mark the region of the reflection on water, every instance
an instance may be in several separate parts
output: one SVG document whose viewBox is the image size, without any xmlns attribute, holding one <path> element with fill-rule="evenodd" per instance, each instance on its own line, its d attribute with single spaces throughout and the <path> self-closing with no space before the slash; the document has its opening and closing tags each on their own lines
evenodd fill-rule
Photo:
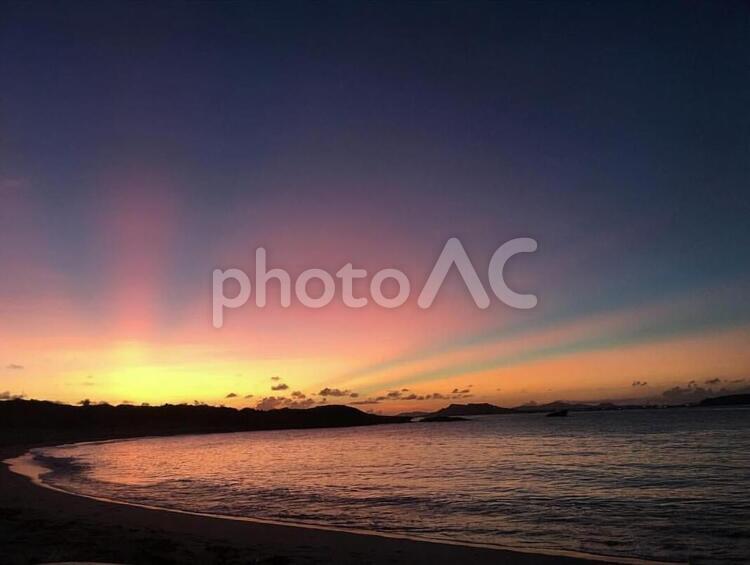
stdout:
<svg viewBox="0 0 750 565">
<path fill-rule="evenodd" d="M 44 479 L 60 488 L 131 502 L 209 513 L 287 520 L 446 539 L 536 548 L 575 550 L 601 554 L 699 562 L 744 562 L 750 558 L 750 409 L 679 409 L 586 413 L 575 413 L 566 419 L 549 419 L 537 414 L 482 417 L 462 422 L 337 429 L 280 431 L 157 438 L 46 449 L 43 455 L 55 457 L 55 470 Z"/>
</svg>

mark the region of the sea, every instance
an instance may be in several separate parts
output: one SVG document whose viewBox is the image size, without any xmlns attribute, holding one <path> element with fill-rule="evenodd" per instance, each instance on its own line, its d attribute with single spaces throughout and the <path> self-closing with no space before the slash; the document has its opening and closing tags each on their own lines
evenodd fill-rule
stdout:
<svg viewBox="0 0 750 565">
<path fill-rule="evenodd" d="M 266 520 L 414 538 L 549 552 L 574 552 L 606 556 L 692 563 L 750 563 L 750 407 L 722 407 L 573 412 L 566 418 L 548 418 L 541 414 L 515 414 L 473 417 L 465 421 L 403 424 L 345 428 L 251 432 L 162 437 L 80 444 L 33 450 L 33 458 L 45 469 L 40 479 L 46 484 L 70 492 L 127 503 L 232 517 Z"/>
</svg>

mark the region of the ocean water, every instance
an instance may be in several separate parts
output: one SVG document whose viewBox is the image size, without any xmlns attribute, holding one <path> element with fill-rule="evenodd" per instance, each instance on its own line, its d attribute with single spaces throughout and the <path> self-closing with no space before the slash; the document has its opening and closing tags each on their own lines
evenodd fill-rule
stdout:
<svg viewBox="0 0 750 565">
<path fill-rule="evenodd" d="M 579 551 L 593 554 L 700 563 L 750 562 L 750 408 L 720 408 L 573 413 L 567 418 L 546 418 L 542 415 L 509 415 L 477 417 L 465 422 L 419 423 L 358 428 L 278 431 L 153 438 L 42 449 L 34 454 L 49 470 L 43 481 L 69 491 L 133 503 L 215 514 L 280 520 L 437 539 L 534 549 Z"/>
</svg>

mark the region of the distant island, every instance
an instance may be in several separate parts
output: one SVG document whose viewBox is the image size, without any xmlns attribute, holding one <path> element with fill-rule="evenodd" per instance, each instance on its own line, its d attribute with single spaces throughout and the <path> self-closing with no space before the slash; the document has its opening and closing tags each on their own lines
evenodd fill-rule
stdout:
<svg viewBox="0 0 750 565">
<path fill-rule="evenodd" d="M 430 414 L 429 417 L 450 416 L 485 415 L 492 414 L 506 414 L 515 412 L 514 409 L 505 408 L 486 403 L 470 403 L 468 404 L 451 404 L 447 407 Z"/>
<path fill-rule="evenodd" d="M 463 421 L 467 421 L 467 418 L 460 417 L 456 416 L 443 416 L 437 415 L 439 416 L 429 416 L 425 417 L 420 420 L 422 422 L 450 422 Z"/>
<path fill-rule="evenodd" d="M 662 404 L 634 404 L 620 405 L 609 402 L 589 403 L 557 401 L 544 404 L 528 404 L 512 408 L 506 408 L 487 403 L 452 404 L 434 412 L 408 412 L 399 414 L 398 416 L 410 418 L 418 418 L 422 421 L 442 421 L 435 418 L 449 417 L 510 414 L 524 414 L 535 413 L 560 414 L 570 412 L 621 410 L 672 408 L 677 407 L 704 407 L 741 405 L 750 404 L 750 394 L 734 394 L 703 399 L 699 403 L 666 405 Z"/>
<path fill-rule="evenodd" d="M 711 398 L 707 398 L 701 401 L 697 406 L 722 406 L 745 405 L 750 405 L 750 394 L 734 394 L 732 395 L 728 395 Z"/>
</svg>

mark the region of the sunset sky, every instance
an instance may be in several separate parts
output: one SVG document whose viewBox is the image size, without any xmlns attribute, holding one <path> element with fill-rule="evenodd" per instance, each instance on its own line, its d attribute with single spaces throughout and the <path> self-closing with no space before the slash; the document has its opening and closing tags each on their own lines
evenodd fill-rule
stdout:
<svg viewBox="0 0 750 565">
<path fill-rule="evenodd" d="M 678 401 L 699 393 L 750 388 L 750 11 L 739 2 L 635 3 L 363 4 L 220 4 L 77 3 L 54 11 L 45 3 L 7 3 L 0 13 L 0 394 L 75 403 L 84 398 L 113 403 L 199 402 L 264 408 L 341 402 L 384 413 L 434 409 L 451 402 L 488 402 L 510 406 L 532 401 L 659 398 Z M 281 308 L 273 284 L 266 309 L 249 304 L 227 313 L 223 329 L 211 325 L 211 272 L 217 268 L 240 267 L 253 276 L 255 248 L 267 248 L 269 265 L 297 274 L 313 266 L 333 273 L 349 262 L 372 273 L 389 266 L 406 272 L 413 286 L 403 307 L 347 309 L 338 298 L 322 309 Z M 513 288 L 539 296 L 537 308 L 517 311 L 495 300 L 488 310 L 478 309 L 454 271 L 429 310 L 417 308 L 416 297 L 447 239 L 459 237 L 488 291 L 487 266 L 494 249 L 512 237 L 533 237 L 540 249 L 510 260 L 506 275 Z"/>
</svg>

